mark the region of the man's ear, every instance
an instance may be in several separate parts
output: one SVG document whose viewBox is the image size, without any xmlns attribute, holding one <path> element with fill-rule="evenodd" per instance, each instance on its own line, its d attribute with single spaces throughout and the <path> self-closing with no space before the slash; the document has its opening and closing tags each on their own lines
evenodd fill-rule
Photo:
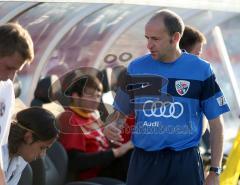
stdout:
<svg viewBox="0 0 240 185">
<path fill-rule="evenodd" d="M 174 43 L 175 44 L 179 42 L 181 38 L 181 34 L 179 32 L 175 32 L 172 37 L 171 40 L 171 44 Z"/>
<path fill-rule="evenodd" d="M 27 131 L 24 136 L 24 142 L 27 144 L 32 144 L 33 143 L 33 139 L 32 132 L 28 131 Z"/>
</svg>

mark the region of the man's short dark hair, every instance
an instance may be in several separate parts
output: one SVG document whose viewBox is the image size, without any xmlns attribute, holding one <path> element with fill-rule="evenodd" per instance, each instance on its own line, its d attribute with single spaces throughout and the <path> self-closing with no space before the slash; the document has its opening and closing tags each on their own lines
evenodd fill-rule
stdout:
<svg viewBox="0 0 240 185">
<path fill-rule="evenodd" d="M 150 20 L 159 19 L 157 18 L 162 17 L 163 19 L 164 24 L 167 30 L 169 35 L 172 36 L 174 33 L 179 32 L 182 36 L 184 28 L 184 23 L 181 17 L 172 11 L 165 9 L 164 9 L 157 12 L 156 13 Z"/>
<path fill-rule="evenodd" d="M 179 44 L 181 49 L 183 49 L 190 53 L 196 43 L 201 43 L 206 44 L 206 39 L 204 35 L 198 30 L 197 29 L 190 26 L 186 26 L 184 30 L 184 32 Z"/>
</svg>

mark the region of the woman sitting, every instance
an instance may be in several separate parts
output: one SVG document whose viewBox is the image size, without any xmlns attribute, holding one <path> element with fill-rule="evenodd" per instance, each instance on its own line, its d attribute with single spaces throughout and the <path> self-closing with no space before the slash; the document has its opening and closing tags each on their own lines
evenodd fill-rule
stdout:
<svg viewBox="0 0 240 185">
<path fill-rule="evenodd" d="M 56 120 L 52 113 L 42 108 L 36 107 L 32 107 L 23 110 L 17 113 L 15 119 L 12 123 L 8 139 L 8 145 L 3 146 L 3 155 L 5 179 L 7 185 L 17 185 L 20 178 L 23 170 L 27 164 L 27 163 L 42 157 L 46 154 L 46 150 L 54 143 L 58 136 L 59 131 L 56 127 Z"/>
</svg>

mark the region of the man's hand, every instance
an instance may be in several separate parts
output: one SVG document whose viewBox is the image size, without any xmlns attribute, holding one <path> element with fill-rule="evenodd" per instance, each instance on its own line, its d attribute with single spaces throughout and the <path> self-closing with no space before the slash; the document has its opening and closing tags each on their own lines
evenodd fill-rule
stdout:
<svg viewBox="0 0 240 185">
<path fill-rule="evenodd" d="M 209 172 L 208 176 L 206 177 L 205 184 L 203 185 L 219 185 L 220 184 L 219 177 L 215 172 Z"/>
<path fill-rule="evenodd" d="M 109 139 L 111 143 L 121 146 L 122 144 L 123 139 L 121 135 L 121 129 L 122 129 L 124 122 L 125 124 L 126 119 L 124 115 L 117 111 L 116 111 L 110 115 L 109 116 L 107 119 L 106 124 L 108 125 L 104 128 L 103 132 L 105 136 Z"/>
<path fill-rule="evenodd" d="M 117 158 L 122 156 L 128 152 L 129 150 L 133 148 L 133 145 L 131 141 L 129 141 L 126 143 L 121 145 L 120 147 L 116 148 L 113 149 L 114 156 Z"/>
<path fill-rule="evenodd" d="M 109 139 L 111 143 L 121 146 L 122 145 L 121 141 L 122 143 L 123 139 L 121 135 L 121 129 L 118 127 L 116 122 L 114 122 L 109 124 L 104 128 L 103 132 L 105 136 Z"/>
</svg>

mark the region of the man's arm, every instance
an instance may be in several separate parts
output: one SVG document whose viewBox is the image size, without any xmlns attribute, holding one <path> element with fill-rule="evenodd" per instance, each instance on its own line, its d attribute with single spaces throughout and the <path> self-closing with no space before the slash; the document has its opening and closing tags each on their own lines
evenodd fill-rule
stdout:
<svg viewBox="0 0 240 185">
<path fill-rule="evenodd" d="M 211 154 L 211 166 L 216 167 L 221 167 L 222 162 L 223 150 L 224 130 L 223 121 L 223 120 L 222 116 L 219 117 L 212 120 L 209 120 L 210 132 L 210 136 Z"/>
<path fill-rule="evenodd" d="M 5 185 L 4 174 L 0 166 L 0 185 Z"/>
<path fill-rule="evenodd" d="M 223 120 L 222 116 L 220 116 L 212 120 L 209 120 L 210 132 L 210 136 L 211 154 L 211 166 L 214 167 L 221 167 L 222 163 L 223 149 L 224 131 Z M 219 177 L 214 173 L 216 172 L 210 172 L 206 179 L 206 185 L 219 185 Z"/>
</svg>

